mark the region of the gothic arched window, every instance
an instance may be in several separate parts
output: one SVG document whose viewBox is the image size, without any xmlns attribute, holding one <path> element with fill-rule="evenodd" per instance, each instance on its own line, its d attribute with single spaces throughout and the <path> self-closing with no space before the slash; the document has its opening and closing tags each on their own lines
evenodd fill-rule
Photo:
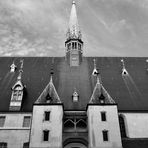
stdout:
<svg viewBox="0 0 148 148">
<path fill-rule="evenodd" d="M 16 85 L 12 93 L 13 97 L 12 100 L 22 100 L 22 95 L 23 95 L 22 91 L 22 87 L 20 85 Z"/>
<path fill-rule="evenodd" d="M 121 136 L 122 138 L 126 138 L 127 137 L 126 132 L 124 119 L 122 115 L 119 115 L 119 120 L 120 128 Z"/>
</svg>

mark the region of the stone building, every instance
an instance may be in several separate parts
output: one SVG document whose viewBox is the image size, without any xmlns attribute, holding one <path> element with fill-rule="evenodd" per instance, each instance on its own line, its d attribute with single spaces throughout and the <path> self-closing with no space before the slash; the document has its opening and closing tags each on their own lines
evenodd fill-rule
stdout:
<svg viewBox="0 0 148 148">
<path fill-rule="evenodd" d="M 83 57 L 83 45 L 82 34 L 79 28 L 76 11 L 76 5 L 73 0 L 70 17 L 69 26 L 66 37 L 65 46 L 65 57 L 1 57 L 0 60 L 0 148 L 140 148 L 148 148 L 148 69 L 147 58 L 129 57 Z"/>
</svg>

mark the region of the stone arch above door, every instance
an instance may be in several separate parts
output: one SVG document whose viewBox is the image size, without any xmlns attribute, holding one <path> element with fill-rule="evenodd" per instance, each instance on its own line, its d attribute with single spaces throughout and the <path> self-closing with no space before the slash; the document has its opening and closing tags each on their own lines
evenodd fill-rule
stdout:
<svg viewBox="0 0 148 148">
<path fill-rule="evenodd" d="M 88 144 L 88 143 L 85 139 L 79 138 L 68 138 L 70 139 L 66 139 L 63 144 L 63 147 L 66 148 L 87 148 Z"/>
</svg>

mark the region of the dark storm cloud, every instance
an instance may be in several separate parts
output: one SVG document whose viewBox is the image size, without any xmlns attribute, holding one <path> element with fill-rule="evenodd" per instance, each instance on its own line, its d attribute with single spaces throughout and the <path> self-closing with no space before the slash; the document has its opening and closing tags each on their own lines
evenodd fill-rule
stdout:
<svg viewBox="0 0 148 148">
<path fill-rule="evenodd" d="M 76 1 L 77 5 L 77 10 L 79 22 L 82 31 L 84 44 L 84 54 L 87 56 L 95 56 L 93 55 L 102 56 L 148 56 L 148 49 L 147 51 L 148 43 L 148 0 L 82 0 L 80 1 Z M 70 12 L 71 6 L 71 1 L 67 0 L 4 0 L 0 0 L 0 56 L 5 56 L 64 56 L 64 46 L 65 36 L 69 19 Z"/>
</svg>

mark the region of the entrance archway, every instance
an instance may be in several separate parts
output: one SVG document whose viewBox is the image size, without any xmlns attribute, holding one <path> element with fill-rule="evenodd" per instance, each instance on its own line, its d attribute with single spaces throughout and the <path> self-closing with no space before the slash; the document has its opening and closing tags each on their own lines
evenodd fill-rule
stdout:
<svg viewBox="0 0 148 148">
<path fill-rule="evenodd" d="M 88 143 L 85 139 L 79 138 L 68 138 L 70 139 L 66 139 L 63 144 L 63 147 L 66 148 L 87 148 L 88 144 Z"/>
</svg>

